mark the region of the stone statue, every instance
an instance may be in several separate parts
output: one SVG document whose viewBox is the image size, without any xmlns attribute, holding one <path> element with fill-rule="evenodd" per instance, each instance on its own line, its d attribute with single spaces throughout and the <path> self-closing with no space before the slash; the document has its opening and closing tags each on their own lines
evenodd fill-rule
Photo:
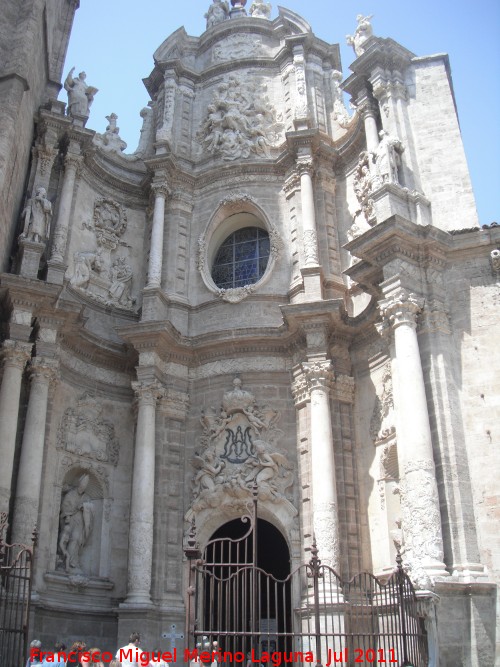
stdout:
<svg viewBox="0 0 500 667">
<path fill-rule="evenodd" d="M 357 26 L 354 35 L 346 35 L 346 40 L 348 45 L 352 46 L 357 57 L 361 56 L 364 52 L 364 48 L 363 44 L 367 41 L 369 37 L 373 35 L 373 30 L 370 21 L 373 17 L 373 15 L 367 16 L 363 16 L 362 14 L 358 14 L 356 18 L 357 22 Z"/>
<path fill-rule="evenodd" d="M 24 221 L 24 228 L 20 238 L 25 239 L 39 243 L 44 241 L 49 237 L 50 223 L 50 219 L 52 212 L 52 203 L 47 199 L 45 187 L 37 187 L 34 196 L 30 197 L 22 214 Z"/>
<path fill-rule="evenodd" d="M 85 289 L 88 287 L 93 270 L 98 273 L 102 270 L 101 258 L 99 251 L 83 251 L 74 253 L 74 267 L 73 274 L 70 279 L 70 284 L 74 287 Z"/>
<path fill-rule="evenodd" d="M 206 20 L 207 18 L 206 29 L 207 29 L 227 19 L 229 15 L 229 8 L 227 2 L 224 0 L 213 0 L 211 5 L 205 15 Z"/>
<path fill-rule="evenodd" d="M 86 73 L 81 71 L 78 77 L 73 78 L 74 66 L 68 74 L 64 83 L 64 87 L 68 94 L 68 109 L 67 114 L 72 117 L 77 116 L 89 117 L 89 110 L 95 95 L 99 90 L 86 84 Z"/>
<path fill-rule="evenodd" d="M 261 0 L 254 0 L 249 10 L 249 14 L 253 17 L 269 19 L 271 13 L 272 7 L 270 3 L 265 2 Z"/>
<path fill-rule="evenodd" d="M 386 182 L 399 184 L 398 169 L 401 164 L 401 154 L 404 149 L 402 142 L 398 139 L 391 136 L 384 130 L 379 131 L 380 142 L 375 153 L 375 159 L 378 177 L 380 178 L 380 185 Z"/>
<path fill-rule="evenodd" d="M 131 307 L 135 301 L 130 296 L 130 288 L 133 275 L 131 267 L 126 261 L 124 257 L 120 257 L 114 261 L 110 272 L 111 284 L 108 291 L 112 302 L 118 305 L 122 305 L 125 307 Z"/>
<path fill-rule="evenodd" d="M 81 572 L 79 559 L 82 549 L 88 540 L 93 528 L 94 509 L 92 499 L 85 493 L 89 480 L 89 474 L 83 474 L 76 483 L 66 491 L 61 501 L 60 518 L 60 529 L 58 543 L 59 550 L 65 570 L 69 572 Z"/>
<path fill-rule="evenodd" d="M 121 155 L 128 145 L 119 135 L 119 128 L 116 123 L 118 116 L 114 113 L 112 113 L 108 116 L 106 116 L 108 123 L 104 134 L 96 134 L 93 141 L 97 145 L 106 152 L 114 152 Z"/>
</svg>

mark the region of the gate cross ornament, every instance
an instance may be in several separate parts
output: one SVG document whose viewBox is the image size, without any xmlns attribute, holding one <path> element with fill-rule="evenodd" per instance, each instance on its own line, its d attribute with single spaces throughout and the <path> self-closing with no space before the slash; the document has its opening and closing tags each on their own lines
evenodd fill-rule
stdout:
<svg viewBox="0 0 500 667">
<path fill-rule="evenodd" d="M 168 634 L 167 632 L 162 633 L 162 639 L 170 639 L 170 651 L 173 655 L 175 648 L 176 639 L 183 639 L 185 634 L 180 633 L 176 633 L 176 626 L 177 625 L 173 624 L 170 626 L 171 630 Z"/>
</svg>

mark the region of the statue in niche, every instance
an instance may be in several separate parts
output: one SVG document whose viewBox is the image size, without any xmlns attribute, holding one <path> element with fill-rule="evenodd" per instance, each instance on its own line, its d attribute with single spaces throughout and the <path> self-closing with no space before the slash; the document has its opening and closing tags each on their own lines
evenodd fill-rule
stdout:
<svg viewBox="0 0 500 667">
<path fill-rule="evenodd" d="M 229 6 L 225 0 L 213 0 L 207 12 L 204 16 L 207 19 L 206 26 L 207 31 L 211 27 L 227 19 L 229 15 Z"/>
<path fill-rule="evenodd" d="M 287 502 L 287 490 L 293 482 L 292 467 L 285 454 L 276 450 L 276 443 L 284 433 L 276 426 L 281 414 L 269 405 L 258 406 L 252 392 L 243 389 L 240 378 L 234 378 L 232 389 L 224 392 L 220 412 L 212 407 L 203 410 L 200 421 L 204 431 L 200 439 L 201 451 L 197 452 L 191 462 L 196 471 L 193 478 L 193 509 L 198 510 L 209 507 L 219 507 L 250 500 L 254 483 L 258 484 L 258 498 L 272 502 Z"/>
<path fill-rule="evenodd" d="M 398 139 L 393 137 L 385 130 L 379 131 L 380 142 L 375 153 L 375 160 L 378 180 L 373 183 L 374 189 L 385 183 L 391 183 L 400 184 L 398 170 L 401 164 L 401 154 L 404 149 L 402 142 Z"/>
<path fill-rule="evenodd" d="M 253 17 L 269 19 L 271 13 L 272 7 L 270 3 L 265 2 L 261 0 L 254 0 L 249 10 L 249 14 Z"/>
<path fill-rule="evenodd" d="M 198 133 L 197 138 L 211 154 L 220 154 L 224 160 L 234 160 L 240 158 L 248 158 L 252 153 L 266 157 L 270 155 L 270 148 L 278 139 L 283 125 L 279 121 L 266 93 L 267 87 L 254 82 L 242 85 L 235 76 L 229 76 L 227 81 L 220 84 L 213 95 L 212 102 L 207 108 L 207 114 Z"/>
<path fill-rule="evenodd" d="M 76 483 L 65 490 L 61 503 L 60 516 L 60 524 L 58 544 L 62 565 L 66 572 L 81 573 L 80 560 L 80 555 L 92 532 L 94 515 L 94 508 L 92 500 L 86 491 L 90 479 L 88 474 L 83 474 Z"/>
<path fill-rule="evenodd" d="M 28 200 L 22 214 L 24 221 L 24 228 L 20 238 L 39 243 L 46 241 L 49 236 L 50 224 L 50 220 L 52 212 L 52 203 L 47 199 L 45 187 L 37 187 L 34 194 Z"/>
<path fill-rule="evenodd" d="M 135 299 L 130 297 L 130 290 L 133 273 L 131 268 L 124 257 L 118 257 L 113 263 L 110 273 L 111 284 L 109 288 L 109 292 L 110 300 L 114 303 L 129 308 L 135 303 Z"/>
<path fill-rule="evenodd" d="M 364 44 L 373 33 L 373 29 L 370 22 L 374 15 L 364 16 L 361 14 L 356 15 L 357 25 L 354 35 L 346 35 L 346 40 L 348 45 L 352 46 L 357 57 L 361 56 L 364 52 Z"/>
<path fill-rule="evenodd" d="M 86 85 L 86 72 L 80 72 L 78 76 L 73 78 L 74 66 L 68 74 L 64 83 L 64 87 L 68 94 L 68 116 L 81 116 L 88 117 L 90 107 L 98 90 L 97 88 Z"/>
</svg>

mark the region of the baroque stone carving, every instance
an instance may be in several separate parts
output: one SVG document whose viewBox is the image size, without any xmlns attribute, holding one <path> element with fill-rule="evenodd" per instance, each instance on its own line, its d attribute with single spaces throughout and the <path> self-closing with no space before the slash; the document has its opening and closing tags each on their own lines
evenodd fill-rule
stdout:
<svg viewBox="0 0 500 667">
<path fill-rule="evenodd" d="M 106 152 L 113 152 L 119 154 L 123 153 L 127 146 L 127 144 L 119 135 L 119 129 L 116 123 L 118 116 L 114 113 L 112 113 L 108 116 L 106 116 L 108 123 L 104 134 L 96 133 L 93 142 L 103 150 Z"/>
<path fill-rule="evenodd" d="M 277 142 L 283 125 L 279 120 L 266 94 L 266 87 L 256 82 L 244 83 L 237 80 L 235 76 L 230 76 L 227 81 L 220 84 L 213 95 L 211 104 L 208 105 L 206 117 L 196 137 L 207 151 L 228 161 L 247 158 L 253 155 L 266 157 L 270 155 L 270 150 Z"/>
<path fill-rule="evenodd" d="M 19 238 L 20 240 L 24 239 L 38 243 L 45 242 L 49 237 L 51 214 L 52 216 L 52 203 L 47 199 L 45 187 L 37 187 L 34 194 L 29 198 L 22 214 L 24 221 L 24 228 L 22 233 Z"/>
<path fill-rule="evenodd" d="M 101 303 L 127 309 L 133 309 L 136 299 L 131 296 L 133 273 L 132 269 L 124 256 L 112 258 L 111 253 L 115 251 L 120 245 L 128 247 L 121 239 L 127 227 L 127 218 L 125 208 L 111 199 L 102 198 L 95 201 L 93 218 L 90 223 L 85 222 L 83 226 L 95 233 L 97 249 L 74 252 L 73 270 L 68 269 L 67 277 L 72 287 L 79 289 Z"/>
<path fill-rule="evenodd" d="M 407 461 L 404 467 L 404 477 L 400 485 L 400 491 L 402 515 L 402 540 L 405 565 L 408 567 L 410 575 L 417 585 L 422 586 L 422 582 L 418 581 L 420 571 L 425 569 L 425 565 L 436 561 L 443 562 L 443 550 L 441 532 L 441 521 L 434 467 L 432 460 Z"/>
<path fill-rule="evenodd" d="M 58 541 L 58 552 L 60 556 L 60 566 L 68 573 L 81 573 L 80 555 L 92 532 L 94 516 L 94 505 L 90 497 L 86 492 L 89 481 L 89 475 L 85 473 L 72 485 L 63 490 L 60 513 L 60 521 Z"/>
<path fill-rule="evenodd" d="M 119 458 L 119 443 L 116 437 L 113 424 L 107 420 L 103 418 L 103 405 L 88 394 L 84 394 L 78 400 L 75 407 L 68 408 L 65 412 L 58 431 L 57 442 L 57 447 L 79 456 L 102 462 L 108 462 L 116 466 Z"/>
<path fill-rule="evenodd" d="M 396 292 L 386 299 L 382 300 L 379 304 L 381 316 L 391 324 L 394 328 L 400 325 L 406 324 L 414 328 L 416 327 L 417 316 L 424 306 L 424 299 L 415 295 L 414 293 L 409 292 L 403 288 L 399 288 Z"/>
<path fill-rule="evenodd" d="M 357 57 L 361 56 L 365 52 L 364 44 L 373 33 L 373 29 L 370 21 L 374 15 L 366 16 L 359 14 L 356 16 L 357 24 L 354 35 L 346 35 L 346 40 L 348 45 L 352 46 Z"/>
<path fill-rule="evenodd" d="M 229 6 L 225 0 L 212 0 L 212 3 L 209 8 L 207 12 L 204 16 L 206 19 L 206 28 L 207 30 L 211 27 L 225 20 L 229 17 Z"/>
<path fill-rule="evenodd" d="M 315 230 L 305 230 L 303 234 L 305 263 L 308 265 L 319 265 L 318 249 L 317 234 Z"/>
<path fill-rule="evenodd" d="M 377 173 L 373 185 L 373 189 L 376 189 L 386 182 L 390 183 L 399 184 L 400 180 L 398 171 L 401 165 L 401 155 L 404 150 L 402 142 L 397 138 L 392 136 L 384 129 L 379 132 L 380 141 L 375 153 L 375 161 Z"/>
<path fill-rule="evenodd" d="M 490 253 L 490 261 L 493 272 L 497 274 L 500 272 L 500 249 L 493 249 Z"/>
<path fill-rule="evenodd" d="M 260 18 L 269 19 L 271 12 L 273 6 L 269 3 L 265 2 L 261 0 L 254 0 L 252 4 L 249 9 L 249 13 L 252 17 L 256 18 Z"/>
<path fill-rule="evenodd" d="M 293 483 L 292 467 L 285 455 L 276 449 L 276 444 L 284 433 L 277 427 L 281 414 L 269 405 L 258 406 L 252 393 L 243 389 L 240 378 L 233 380 L 233 389 L 224 393 L 220 410 L 210 407 L 204 409 L 200 420 L 203 430 L 200 442 L 202 450 L 193 457 L 192 464 L 196 471 L 193 478 L 193 509 L 197 511 L 209 507 L 231 506 L 244 503 L 251 498 L 253 485 L 257 484 L 259 500 L 278 502 L 286 500 L 287 490 Z"/>
<path fill-rule="evenodd" d="M 221 62 L 238 59 L 254 57 L 262 52 L 262 40 L 251 35 L 245 34 L 235 34 L 227 37 L 221 42 L 215 45 L 213 51 L 212 55 L 214 62 Z"/>
<path fill-rule="evenodd" d="M 375 444 L 376 443 L 387 438 L 395 432 L 395 416 L 393 396 L 392 376 L 390 364 L 386 364 L 383 371 L 382 382 L 382 390 L 380 394 L 377 393 L 370 423 L 370 434 Z"/>
<path fill-rule="evenodd" d="M 217 290 L 217 294 L 221 299 L 230 303 L 238 303 L 240 302 L 255 291 L 255 285 L 247 285 L 240 287 L 223 289 L 225 288 L 220 288 Z"/>
<path fill-rule="evenodd" d="M 342 72 L 336 70 L 332 70 L 331 78 L 332 78 L 333 115 L 334 120 L 343 128 L 347 127 L 347 126 L 351 120 L 351 117 L 345 105 L 342 91 L 340 87 L 343 77 Z"/>
<path fill-rule="evenodd" d="M 86 85 L 86 72 L 80 72 L 78 76 L 73 78 L 74 66 L 68 74 L 64 83 L 64 87 L 68 94 L 68 105 L 67 114 L 73 117 L 78 116 L 89 117 L 89 110 L 95 95 L 99 89 Z"/>
</svg>

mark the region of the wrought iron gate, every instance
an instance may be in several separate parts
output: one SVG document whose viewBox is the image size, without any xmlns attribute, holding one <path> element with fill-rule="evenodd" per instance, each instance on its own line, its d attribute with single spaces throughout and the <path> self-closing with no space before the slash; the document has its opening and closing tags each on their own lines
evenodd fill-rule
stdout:
<svg viewBox="0 0 500 667">
<path fill-rule="evenodd" d="M 32 578 L 32 568 L 35 548 L 37 540 L 36 530 L 33 534 L 32 547 L 18 544 L 6 544 L 7 527 L 7 513 L 3 512 L 0 515 L 0 665 L 16 667 L 20 665 L 24 665 L 27 659 L 27 647 Z"/>
<path fill-rule="evenodd" d="M 310 561 L 298 567 L 284 580 L 279 580 L 257 566 L 256 501 L 252 515 L 242 518 L 250 523 L 247 533 L 239 539 L 222 538 L 209 541 L 202 558 L 197 548 L 194 524 L 188 540 L 186 554 L 190 560 L 190 577 L 187 616 L 190 651 L 214 653 L 209 662 L 235 663 L 264 662 L 275 666 L 279 663 L 356 666 L 379 664 L 401 666 L 427 667 L 427 642 L 422 620 L 417 613 L 417 600 L 411 581 L 403 570 L 400 555 L 395 570 L 385 584 L 369 573 L 359 574 L 348 582 L 343 582 L 332 568 L 322 564 L 314 546 Z"/>
</svg>

